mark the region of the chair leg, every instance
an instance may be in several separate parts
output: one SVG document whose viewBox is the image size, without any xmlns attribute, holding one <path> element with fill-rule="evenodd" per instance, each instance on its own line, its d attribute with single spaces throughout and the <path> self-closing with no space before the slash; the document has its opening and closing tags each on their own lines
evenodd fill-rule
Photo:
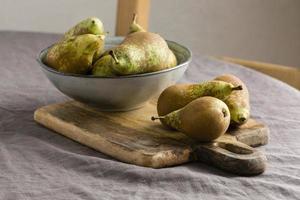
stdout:
<svg viewBox="0 0 300 200">
<path fill-rule="evenodd" d="M 148 22 L 150 6 L 150 0 L 118 0 L 117 14 L 116 33 L 117 36 L 123 36 L 127 34 L 129 29 L 129 25 L 131 24 L 134 12 L 136 15 L 137 13 L 137 21 L 141 26 L 147 30 L 148 28 Z"/>
</svg>

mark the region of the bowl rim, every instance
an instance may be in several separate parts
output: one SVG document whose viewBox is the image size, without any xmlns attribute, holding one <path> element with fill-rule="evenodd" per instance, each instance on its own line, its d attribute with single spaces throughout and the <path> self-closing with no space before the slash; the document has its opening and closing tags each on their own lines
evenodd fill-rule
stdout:
<svg viewBox="0 0 300 200">
<path fill-rule="evenodd" d="M 110 77 L 106 77 L 94 75 L 90 75 L 80 74 L 70 73 L 60 72 L 50 67 L 49 67 L 45 64 L 44 64 L 42 60 L 45 54 L 52 45 L 53 47 L 53 44 L 43 49 L 39 54 L 36 60 L 40 65 L 42 68 L 52 73 L 58 74 L 59 75 L 71 77 L 90 78 L 110 79 L 119 79 L 128 78 L 145 77 L 160 74 L 166 73 L 177 69 L 182 67 L 191 62 L 192 58 L 192 53 L 190 49 L 189 48 L 175 42 L 173 41 L 167 40 L 166 39 L 167 43 L 172 43 L 177 45 L 184 49 L 186 51 L 187 51 L 189 56 L 185 62 L 179 64 L 174 67 L 158 71 L 145 73 L 140 74 L 136 74 L 120 76 Z M 123 37 L 112 37 L 110 38 L 115 39 L 121 38 Z"/>
</svg>

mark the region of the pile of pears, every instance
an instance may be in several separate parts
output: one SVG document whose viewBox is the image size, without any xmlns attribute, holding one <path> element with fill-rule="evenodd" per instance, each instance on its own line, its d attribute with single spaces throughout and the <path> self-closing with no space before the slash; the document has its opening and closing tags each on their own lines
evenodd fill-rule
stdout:
<svg viewBox="0 0 300 200">
<path fill-rule="evenodd" d="M 175 84 L 165 89 L 159 96 L 157 104 L 157 109 L 158 117 L 152 117 L 152 120 L 159 119 L 164 126 L 175 129 L 200 142 L 211 142 L 224 134 L 230 126 L 237 127 L 246 123 L 250 116 L 249 92 L 245 84 L 236 76 L 229 74 L 225 74 L 215 78 L 214 80 L 196 84 Z"/>
<path fill-rule="evenodd" d="M 173 67 L 177 65 L 177 60 L 174 54 L 169 48 L 165 40 L 159 35 L 155 33 L 148 32 L 136 22 L 136 15 L 134 15 L 133 21 L 129 28 L 129 33 L 119 45 L 111 49 L 105 51 L 104 46 L 106 33 L 104 30 L 103 24 L 97 17 L 90 17 L 80 22 L 65 33 L 63 38 L 51 47 L 49 49 L 43 60 L 45 64 L 61 72 L 66 73 L 93 75 L 104 77 L 111 77 L 128 75 L 145 73 L 157 71 Z"/>
</svg>

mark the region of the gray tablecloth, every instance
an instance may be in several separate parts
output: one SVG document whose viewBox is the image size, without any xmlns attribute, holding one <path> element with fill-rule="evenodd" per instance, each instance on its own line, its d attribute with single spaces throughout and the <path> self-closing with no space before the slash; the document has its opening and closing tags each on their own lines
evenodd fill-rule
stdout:
<svg viewBox="0 0 300 200">
<path fill-rule="evenodd" d="M 252 116 L 268 124 L 271 131 L 271 138 L 268 145 L 259 148 L 267 154 L 268 162 L 268 168 L 264 174 L 254 177 L 242 177 L 231 175 L 200 163 L 191 163 L 180 166 L 162 169 L 151 169 L 122 163 L 70 140 L 36 124 L 33 119 L 33 111 L 38 107 L 52 103 L 65 101 L 67 98 L 55 89 L 42 73 L 35 59 L 39 51 L 59 39 L 58 35 L 30 33 L 0 32 L 0 200 L 57 200 L 75 200 L 84 199 L 88 200 L 109 199 L 242 199 L 300 199 L 300 92 L 284 83 L 257 72 L 236 65 L 223 63 L 194 53 L 193 61 L 181 81 L 189 81 L 196 82 L 210 79 L 222 73 L 233 73 L 245 81 L 250 90 L 252 110 Z"/>
</svg>

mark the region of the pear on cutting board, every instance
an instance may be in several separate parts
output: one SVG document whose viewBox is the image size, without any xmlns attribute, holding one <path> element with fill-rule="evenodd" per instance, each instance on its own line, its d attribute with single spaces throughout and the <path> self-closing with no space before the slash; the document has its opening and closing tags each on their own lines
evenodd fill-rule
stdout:
<svg viewBox="0 0 300 200">
<path fill-rule="evenodd" d="M 234 125 L 241 125 L 246 123 L 250 117 L 250 108 L 249 93 L 247 88 L 245 84 L 237 77 L 231 74 L 224 74 L 215 78 L 215 80 L 225 81 L 226 82 L 230 83 L 235 86 L 241 85 L 244 89 L 241 91 L 235 91 L 231 93 L 228 97 L 224 99 L 224 101 L 227 105 L 230 111 L 231 115 L 231 124 Z"/>
<path fill-rule="evenodd" d="M 157 117 L 152 117 L 152 120 L 160 119 L 164 125 L 177 130 L 196 140 L 200 142 L 208 142 L 212 141 L 216 139 L 225 133 L 229 126 L 230 122 L 230 113 L 228 108 L 226 104 L 222 101 L 213 97 L 208 96 L 204 97 L 201 97 L 191 102 L 184 107 L 178 110 L 172 112 L 166 115 Z"/>
<path fill-rule="evenodd" d="M 243 89 L 241 85 L 235 86 L 229 83 L 222 81 L 213 80 L 195 84 L 177 84 L 170 86 L 163 91 L 160 95 L 158 99 L 157 106 L 157 111 L 159 116 L 162 116 L 179 109 L 183 107 L 192 101 L 200 97 L 206 96 L 210 96 L 215 97 L 221 100 L 225 99 L 227 97 L 234 91 L 242 90 Z"/>
</svg>

